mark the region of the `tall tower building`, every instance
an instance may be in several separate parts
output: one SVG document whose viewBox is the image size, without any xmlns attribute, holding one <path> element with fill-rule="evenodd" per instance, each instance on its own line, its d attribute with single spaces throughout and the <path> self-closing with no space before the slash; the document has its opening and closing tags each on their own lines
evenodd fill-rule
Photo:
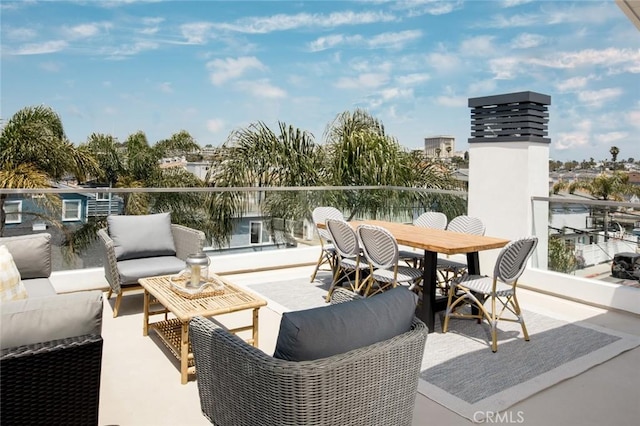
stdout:
<svg viewBox="0 0 640 426">
<path fill-rule="evenodd" d="M 424 149 L 426 157 L 439 158 L 451 158 L 455 153 L 455 139 L 453 136 L 445 135 L 438 136 L 434 136 L 430 137 L 424 139 Z"/>
</svg>

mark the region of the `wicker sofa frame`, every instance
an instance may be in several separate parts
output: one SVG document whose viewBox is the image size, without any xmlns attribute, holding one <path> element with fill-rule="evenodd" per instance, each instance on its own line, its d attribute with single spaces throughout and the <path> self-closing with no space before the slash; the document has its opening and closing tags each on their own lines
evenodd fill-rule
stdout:
<svg viewBox="0 0 640 426">
<path fill-rule="evenodd" d="M 411 330 L 387 340 L 341 354 L 313 361 L 292 362 L 273 358 L 205 318 L 197 317 L 189 324 L 196 365 L 197 382 L 203 414 L 216 426 L 247 425 L 277 426 L 296 425 L 360 425 L 364 426 L 411 425 L 421 362 L 428 331 L 424 323 L 414 317 Z M 337 288 L 332 294 L 332 303 L 346 302 L 358 296 L 342 288 Z"/>
<path fill-rule="evenodd" d="M 5 349 L 0 354 L 0 393 L 1 397 L 0 416 L 3 424 L 12 425 L 98 425 L 98 418 L 103 339 L 100 335 L 89 334 L 85 335 Z"/>
</svg>

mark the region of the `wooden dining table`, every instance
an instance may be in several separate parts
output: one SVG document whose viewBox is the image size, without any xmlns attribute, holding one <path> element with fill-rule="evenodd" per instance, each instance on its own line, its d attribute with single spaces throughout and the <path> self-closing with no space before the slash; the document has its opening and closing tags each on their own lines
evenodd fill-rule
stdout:
<svg viewBox="0 0 640 426">
<path fill-rule="evenodd" d="M 469 274 L 475 275 L 480 274 L 479 251 L 502 248 L 510 242 L 506 239 L 479 235 L 473 235 L 444 230 L 433 229 L 395 222 L 375 220 L 366 220 L 364 221 L 351 221 L 350 223 L 354 228 L 361 224 L 367 224 L 380 226 L 388 230 L 397 240 L 398 244 L 424 250 L 423 275 L 423 296 L 421 306 L 417 309 L 416 314 L 429 328 L 429 332 L 433 332 L 435 327 L 435 313 L 446 308 L 447 299 L 444 297 L 436 298 L 437 276 L 437 258 L 439 253 L 447 255 L 466 254 Z"/>
</svg>

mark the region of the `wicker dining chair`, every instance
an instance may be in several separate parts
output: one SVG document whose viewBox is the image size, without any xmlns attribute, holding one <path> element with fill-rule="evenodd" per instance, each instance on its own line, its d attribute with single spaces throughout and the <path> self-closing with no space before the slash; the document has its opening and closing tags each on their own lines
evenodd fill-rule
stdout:
<svg viewBox="0 0 640 426">
<path fill-rule="evenodd" d="M 334 264 L 336 257 L 336 251 L 331 239 L 328 229 L 319 228 L 317 224 L 325 224 L 327 218 L 344 220 L 343 214 L 336 208 L 329 206 L 322 206 L 320 207 L 316 207 L 312 212 L 312 219 L 319 238 L 321 249 L 320 255 L 310 280 L 312 282 L 315 280 L 317 273 L 322 265 L 328 265 L 333 272 L 334 269 Z"/>
<path fill-rule="evenodd" d="M 423 273 L 422 269 L 399 265 L 399 255 L 398 244 L 394 236 L 384 228 L 379 226 L 363 224 L 357 227 L 356 232 L 362 244 L 363 253 L 369 267 L 369 274 L 365 281 L 362 285 L 366 296 L 371 296 L 400 284 L 406 283 L 411 290 L 415 290 L 422 279 Z"/>
<path fill-rule="evenodd" d="M 413 225 L 427 228 L 444 230 L 447 226 L 448 218 L 444 213 L 432 211 L 428 211 L 423 213 L 413 221 Z M 419 267 L 423 259 L 423 253 L 405 249 L 399 249 L 399 258 L 405 262 L 410 266 L 415 267 Z"/>
<path fill-rule="evenodd" d="M 364 271 L 368 270 L 368 266 L 365 262 L 361 262 L 361 250 L 358 238 L 354 229 L 349 223 L 343 220 L 329 218 L 326 220 L 325 225 L 330 234 L 331 241 L 333 242 L 337 255 L 334 266 L 335 269 L 331 286 L 326 297 L 326 301 L 329 302 L 333 291 L 337 285 L 345 280 L 348 284 L 351 291 L 358 293 L 361 291 L 362 283 L 360 274 Z"/>
<path fill-rule="evenodd" d="M 486 319 L 491 327 L 491 347 L 493 352 L 497 352 L 497 321 L 519 322 L 521 325 L 525 341 L 530 341 L 523 316 L 516 295 L 517 282 L 526 267 L 527 262 L 537 245 L 538 237 L 526 237 L 511 242 L 501 250 L 495 264 L 493 277 L 468 275 L 456 280 L 451 284 L 443 327 L 443 333 L 447 332 L 450 318 L 465 318 Z M 468 313 L 459 308 L 466 303 L 470 304 L 478 309 L 478 313 Z M 486 301 L 490 301 L 490 308 L 485 307 Z M 496 303 L 500 303 L 500 312 L 497 311 Z M 504 313 L 510 315 L 505 318 Z"/>
<path fill-rule="evenodd" d="M 446 296 L 451 282 L 455 279 L 460 277 L 467 273 L 468 267 L 467 263 L 456 261 L 446 258 L 438 258 L 437 264 L 438 278 L 438 286 L 441 292 Z M 463 215 L 456 217 L 450 221 L 446 229 L 449 231 L 463 233 L 473 235 L 485 235 L 485 227 L 483 223 L 479 218 Z"/>
</svg>

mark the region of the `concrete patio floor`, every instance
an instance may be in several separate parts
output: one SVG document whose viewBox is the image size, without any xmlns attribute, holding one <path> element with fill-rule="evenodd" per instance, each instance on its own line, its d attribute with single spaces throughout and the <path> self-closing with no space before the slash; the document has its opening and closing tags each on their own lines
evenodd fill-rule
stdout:
<svg viewBox="0 0 640 426">
<path fill-rule="evenodd" d="M 156 336 L 142 337 L 142 294 L 133 293 L 125 295 L 117 318 L 111 317 L 115 298 L 105 301 L 103 332 L 104 343 L 99 424 L 126 426 L 193 426 L 210 424 L 200 411 L 197 384 L 193 377 L 186 386 L 180 384 L 179 364 Z M 503 419 L 526 425 L 635 425 L 640 417 L 640 347 L 620 355 L 573 378 L 560 383 L 512 406 Z M 523 306 L 557 311 L 573 318 L 631 334 L 640 335 L 640 317 L 620 312 L 613 312 L 520 289 L 519 298 Z M 419 394 L 415 405 L 413 425 L 469 425 L 470 421 Z M 272 271 L 228 276 L 230 280 L 240 285 L 310 276 L 313 267 L 300 267 Z M 267 353 L 273 353 L 281 315 L 268 306 L 260 310 L 260 348 Z M 216 318 L 229 326 L 250 321 L 250 312 L 241 312 Z"/>
</svg>

